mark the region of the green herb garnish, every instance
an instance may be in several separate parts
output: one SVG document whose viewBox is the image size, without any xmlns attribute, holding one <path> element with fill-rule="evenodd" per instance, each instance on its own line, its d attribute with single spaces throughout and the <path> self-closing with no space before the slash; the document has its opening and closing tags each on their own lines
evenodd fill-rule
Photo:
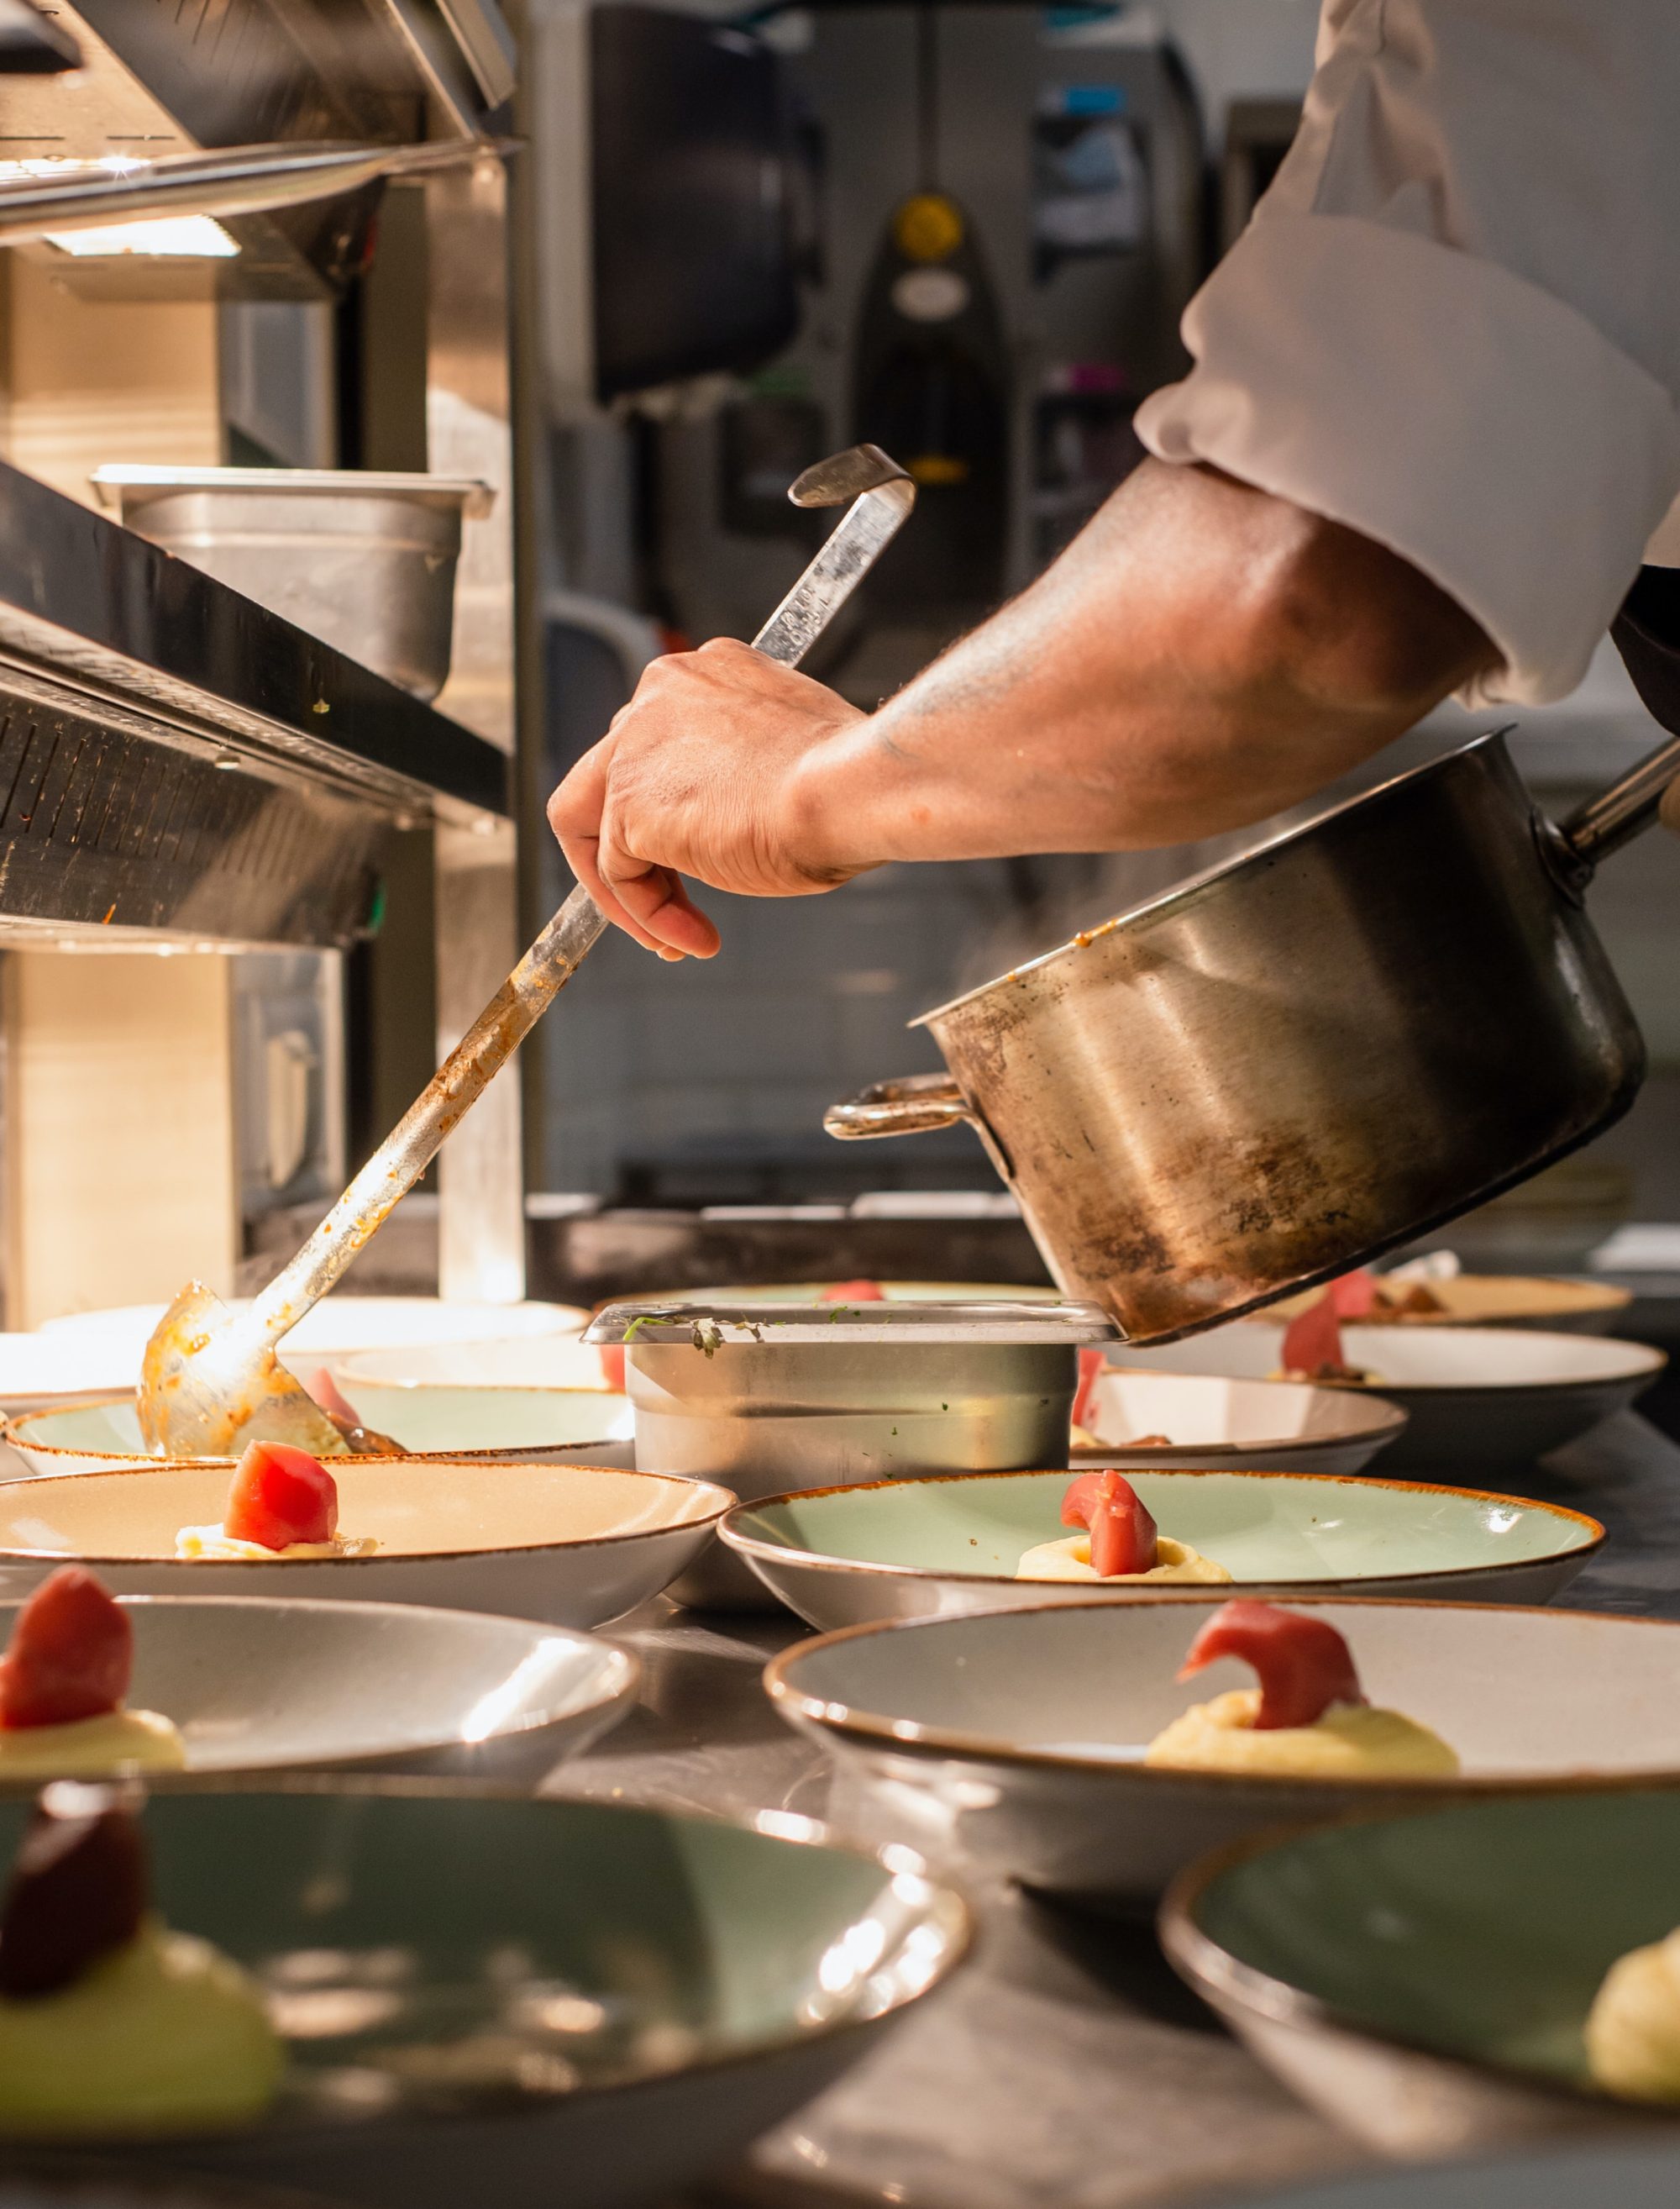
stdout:
<svg viewBox="0 0 1680 2209">
<path fill-rule="evenodd" d="M 622 1340 L 627 1346 L 643 1328 L 660 1324 L 675 1323 L 680 1315 L 674 1312 L 645 1313 L 634 1319 L 625 1330 Z"/>
</svg>

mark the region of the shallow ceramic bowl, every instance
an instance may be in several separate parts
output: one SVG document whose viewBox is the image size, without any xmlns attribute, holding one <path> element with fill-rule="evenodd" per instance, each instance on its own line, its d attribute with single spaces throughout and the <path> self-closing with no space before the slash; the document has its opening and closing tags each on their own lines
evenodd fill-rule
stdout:
<svg viewBox="0 0 1680 2209">
<path fill-rule="evenodd" d="M 604 1442 L 633 1441 L 635 1426 L 627 1396 L 597 1387 L 393 1386 L 363 1381 L 352 1400 L 362 1421 L 399 1440 L 410 1454 L 472 1454 L 489 1451 L 541 1456 L 554 1449 L 577 1449 Z"/>
<path fill-rule="evenodd" d="M 498 2209 L 589 2209 L 666 2197 L 789 2114 L 875 2044 L 880 2031 L 959 1961 L 969 1930 L 958 1897 L 927 1880 L 908 1850 L 885 1862 L 833 1846 L 805 1820 L 765 1815 L 757 1830 L 628 1807 L 504 1797 L 423 1783 L 338 1782 L 274 1791 L 154 1794 L 146 1814 L 158 1900 L 166 1922 L 213 1941 L 261 1981 L 291 2058 L 279 2098 L 267 2119 L 237 2134 L 123 2146 L 124 2168 L 189 2167 L 371 2205 L 495 2201 Z M 26 1813 L 0 1809 L 0 1857 L 9 1858 Z"/>
<path fill-rule="evenodd" d="M 353 1405 L 363 1422 L 399 1442 L 405 1455 L 464 1457 L 515 1451 L 537 1461 L 560 1449 L 576 1450 L 632 1436 L 633 1423 L 627 1399 L 600 1389 L 401 1388 L 364 1383 L 357 1388 Z M 0 1432 L 34 1476 L 132 1470 L 159 1463 L 145 1448 L 132 1393 L 21 1414 L 0 1426 Z"/>
<path fill-rule="evenodd" d="M 1606 1333 L 1633 1302 L 1632 1291 L 1606 1282 L 1561 1276 L 1520 1276 L 1467 1272 L 1449 1279 L 1425 1284 L 1446 1309 L 1439 1313 L 1410 1314 L 1383 1324 L 1430 1327 L 1471 1325 L 1593 1333 Z M 1278 1301 L 1260 1315 L 1260 1323 L 1287 1321 L 1315 1303 L 1323 1293 L 1320 1288 Z"/>
<path fill-rule="evenodd" d="M 1680 2148 L 1657 2140 L 1635 2143 L 1568 2144 L 1542 2152 L 1414 2169 L 1369 2170 L 1352 2176 L 1242 2198 L 1241 2209 L 1581 2209 L 1587 2204 L 1614 2205 L 1614 2209 L 1671 2209 L 1680 2196 Z"/>
<path fill-rule="evenodd" d="M 327 1361 L 337 1381 L 352 1396 L 367 1385 L 417 1388 L 471 1387 L 599 1389 L 609 1386 L 601 1350 L 567 1333 L 477 1343 L 461 1342 L 393 1346 L 330 1357 Z"/>
<path fill-rule="evenodd" d="M 53 2168 L 14 2170 L 0 2177 L 0 2209 L 321 2209 L 293 2195 L 278 2196 L 273 2190 L 161 2173 L 116 2172 L 95 2161 L 79 2168 L 58 2167 L 56 2157 Z"/>
<path fill-rule="evenodd" d="M 220 1775 L 380 1761 L 414 1769 L 537 1779 L 590 1743 L 621 1716 L 636 1694 L 639 1665 L 629 1652 L 583 1634 L 515 1619 L 410 1605 L 183 1594 L 122 1598 L 135 1628 L 135 1666 L 129 1706 L 167 1715 L 183 1734 L 189 1773 Z M 16 1606 L 0 1606 L 0 1641 L 10 1636 Z"/>
<path fill-rule="evenodd" d="M 503 1306 L 429 1297 L 343 1295 L 329 1296 L 308 1311 L 284 1339 L 281 1355 L 289 1361 L 315 1355 L 341 1355 L 386 1347 L 524 1339 L 580 1332 L 590 1315 L 580 1307 L 536 1301 Z M 40 1331 L 48 1337 L 81 1339 L 125 1357 L 123 1376 L 132 1383 L 147 1339 L 167 1309 L 162 1303 L 101 1309 L 47 1321 Z M 229 1298 L 230 1309 L 245 1310 L 249 1299 Z"/>
<path fill-rule="evenodd" d="M 1569 1581 L 1605 1538 L 1598 1521 L 1559 1507 L 1501 1496 L 1374 1478 L 1183 1469 L 1127 1476 L 1161 1529 L 1230 1569 L 1244 1594 L 1356 1593 L 1523 1602 L 1546 1601 Z M 1059 1511 L 1071 1477 L 1065 1472 L 931 1476 L 795 1493 L 735 1507 L 721 1525 L 721 1536 L 794 1610 L 824 1631 L 873 1622 L 1069 1603 L 1127 1604 L 1143 1591 L 1120 1582 L 1055 1583 L 1013 1577 L 1024 1550 L 1064 1534 Z"/>
<path fill-rule="evenodd" d="M 768 1666 L 765 1688 L 783 1718 L 836 1749 L 921 1846 L 978 1861 L 1038 1887 L 1112 1905 L 1149 1898 L 1192 1858 L 1269 1825 L 1382 1805 L 1400 1807 L 1552 1785 L 1611 1786 L 1680 1773 L 1680 1626 L 1581 1612 L 1452 1604 L 1294 1598 L 1291 1609 L 1326 1616 L 1347 1639 L 1369 1700 L 1428 1724 L 1458 1751 L 1462 1771 L 1455 1779 L 1327 1781 L 1151 1769 L 1142 1761 L 1150 1740 L 1189 1706 L 1254 1680 L 1249 1668 L 1227 1660 L 1182 1685 L 1174 1677 L 1195 1634 L 1223 1598 L 1197 1593 L 861 1628 L 793 1646 Z"/>
<path fill-rule="evenodd" d="M 979 1302 L 1052 1303 L 1062 1301 L 1062 1291 L 1051 1285 L 880 1279 L 874 1282 L 886 1301 L 910 1303 L 959 1301 Z M 819 1302 L 842 1283 L 837 1280 L 751 1285 L 724 1284 L 651 1292 L 654 1301 L 681 1305 L 693 1303 L 748 1304 Z"/>
<path fill-rule="evenodd" d="M 65 1559 L 87 1562 L 117 1593 L 297 1596 L 411 1603 L 484 1611 L 586 1628 L 621 1615 L 661 1590 L 696 1556 L 733 1498 L 728 1490 L 678 1478 L 564 1463 L 401 1458 L 336 1460 L 340 1532 L 377 1540 L 373 1555 L 323 1559 L 179 1562 L 173 1552 L 180 1527 L 219 1522 L 229 1485 L 226 1461 L 172 1461 L 129 1472 L 93 1472 L 13 1484 L 0 1497 L 0 1598 L 21 1596 Z"/>
<path fill-rule="evenodd" d="M 1406 2155 L 1441 2154 L 1581 2125 L 1649 2124 L 1663 2113 L 1616 2103 L 1589 2083 L 1581 2034 L 1589 2004 L 1611 1962 L 1680 1926 L 1680 1786 L 1485 1801 L 1401 1818 L 1354 1821 L 1313 1832 L 1244 1842 L 1191 1868 L 1168 1891 L 1160 1923 L 1173 1965 L 1300 2096 L 1374 2147 Z"/>
<path fill-rule="evenodd" d="M 0 1408 L 13 1412 L 121 1393 L 133 1388 L 135 1369 L 119 1350 L 75 1334 L 0 1333 Z"/>
<path fill-rule="evenodd" d="M 1095 1448 L 1075 1445 L 1071 1454 L 1075 1463 L 1140 1467 L 1178 1464 L 1254 1470 L 1275 1468 L 1337 1474 L 1354 1472 L 1398 1439 L 1407 1421 L 1406 1412 L 1377 1395 L 1301 1383 L 1247 1381 L 1209 1375 L 1113 1369 L 1101 1375 L 1086 1410 L 1084 1430 L 1098 1437 Z M 1125 1448 L 1128 1439 L 1151 1434 L 1165 1434 L 1171 1447 Z"/>
<path fill-rule="evenodd" d="M 1413 1328 L 1345 1327 L 1341 1334 L 1347 1359 L 1376 1375 L 1368 1389 L 1407 1411 L 1409 1423 L 1385 1456 L 1384 1471 L 1446 1469 L 1477 1477 L 1511 1472 L 1577 1437 L 1630 1404 L 1653 1381 L 1667 1360 L 1659 1350 L 1631 1342 L 1521 1328 L 1447 1327 Z M 1123 1367 L 1262 1380 L 1278 1373 L 1284 1331 L 1277 1324 L 1245 1320 L 1173 1345 L 1108 1350 L 1109 1362 Z"/>
</svg>

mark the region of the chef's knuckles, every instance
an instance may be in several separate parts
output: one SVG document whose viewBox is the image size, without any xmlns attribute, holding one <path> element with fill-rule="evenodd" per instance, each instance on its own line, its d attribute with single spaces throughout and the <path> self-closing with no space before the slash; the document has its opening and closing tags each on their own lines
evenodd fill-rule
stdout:
<svg viewBox="0 0 1680 2209">
<path fill-rule="evenodd" d="M 821 807 L 801 771 L 816 748 L 865 718 L 835 694 L 733 639 L 718 639 L 692 653 L 670 654 L 653 663 L 605 737 L 572 770 L 549 802 L 549 820 L 570 866 L 612 918 L 648 947 L 706 955 L 717 948 L 716 930 L 693 906 L 677 877 L 687 874 L 720 889 L 748 895 L 804 895 L 831 888 L 861 870 L 829 849 Z"/>
</svg>

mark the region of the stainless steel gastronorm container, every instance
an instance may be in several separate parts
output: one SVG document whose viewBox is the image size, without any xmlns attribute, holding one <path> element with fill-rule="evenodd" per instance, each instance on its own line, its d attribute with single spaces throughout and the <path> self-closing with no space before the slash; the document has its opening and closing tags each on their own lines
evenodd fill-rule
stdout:
<svg viewBox="0 0 1680 2209">
<path fill-rule="evenodd" d="M 1114 1339 L 1107 1315 L 1086 1304 L 869 1303 L 825 1310 L 809 1306 L 613 1306 L 598 1316 L 584 1339 L 626 1343 L 627 1387 L 634 1413 L 637 1467 L 712 1479 L 747 1499 L 915 1472 L 1049 1469 L 1067 1465 L 1079 1344 Z M 738 1562 L 714 1545 L 674 1590 L 683 1600 L 762 1607 L 765 1592 Z"/>
<path fill-rule="evenodd" d="M 424 700 L 435 696 L 447 681 L 450 663 L 455 577 L 464 516 L 487 511 L 492 495 L 484 484 L 416 474 L 279 469 L 112 467 L 97 470 L 93 479 L 101 498 L 116 507 L 123 524 Z"/>
<path fill-rule="evenodd" d="M 1595 862 L 1648 823 L 1680 762 L 1680 741 L 1665 746 L 1559 828 L 1539 815 L 1497 734 L 1429 763 L 923 1017 L 951 1072 L 882 1083 L 830 1111 L 829 1131 L 845 1139 L 915 1132 L 967 1121 L 977 1129 L 1065 1295 L 1100 1301 L 1135 1341 L 1165 1340 L 1228 1319 L 1410 1240 L 1585 1142 L 1627 1109 L 1641 1080 L 1645 1052 L 1634 1018 L 1582 904 Z"/>
</svg>

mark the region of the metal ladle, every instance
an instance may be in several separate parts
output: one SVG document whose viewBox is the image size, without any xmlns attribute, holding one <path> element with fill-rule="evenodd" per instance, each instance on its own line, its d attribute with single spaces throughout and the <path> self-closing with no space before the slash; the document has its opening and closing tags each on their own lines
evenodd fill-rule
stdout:
<svg viewBox="0 0 1680 2209">
<path fill-rule="evenodd" d="M 347 1441 L 278 1359 L 276 1345 L 338 1279 L 439 1151 L 441 1143 L 573 975 L 608 924 L 591 895 L 576 888 L 414 1104 L 293 1258 L 243 1312 L 236 1312 L 197 1281 L 181 1291 L 151 1337 L 143 1357 L 137 1411 L 148 1448 L 161 1457 L 225 1455 L 255 1438 L 290 1442 L 319 1454 L 344 1454 Z M 778 663 L 796 665 L 903 524 L 915 498 L 912 479 L 879 448 L 864 443 L 819 462 L 800 476 L 789 492 L 795 505 L 815 508 L 853 503 L 754 641 L 754 647 Z"/>
</svg>

